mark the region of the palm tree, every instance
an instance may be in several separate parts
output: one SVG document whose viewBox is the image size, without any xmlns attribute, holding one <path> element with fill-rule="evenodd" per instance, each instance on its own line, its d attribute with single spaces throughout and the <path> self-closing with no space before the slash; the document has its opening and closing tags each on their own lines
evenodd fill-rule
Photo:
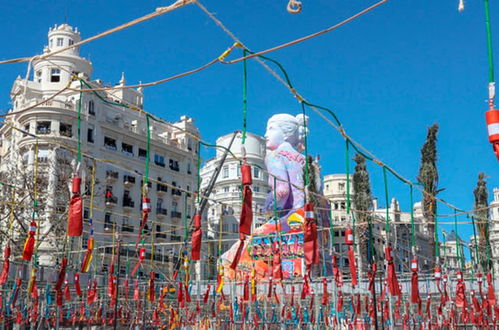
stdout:
<svg viewBox="0 0 499 330">
<path fill-rule="evenodd" d="M 370 216 L 368 212 L 372 210 L 372 195 L 369 175 L 364 157 L 360 154 L 356 154 L 354 160 L 356 163 L 355 170 L 353 176 L 353 190 L 355 193 L 352 200 L 355 211 L 355 215 L 357 222 L 356 230 L 359 253 L 359 258 L 360 262 L 359 267 L 363 272 L 363 265 L 367 263 L 362 262 L 362 259 L 369 255 L 368 250 L 369 233 L 368 228 L 368 224 Z"/>
<path fill-rule="evenodd" d="M 435 223 L 437 208 L 435 196 L 439 191 L 437 190 L 438 184 L 438 171 L 436 166 L 437 158 L 437 150 L 436 145 L 439 126 L 434 124 L 428 128 L 426 141 L 421 149 L 421 165 L 417 179 L 419 183 L 423 185 L 424 189 L 423 198 L 423 215 L 427 222 L 428 230 L 431 236 L 436 238 L 430 241 L 433 251 L 435 251 L 435 256 L 437 256 L 437 247 L 436 243 L 438 240 L 437 233 L 435 229 Z"/>
<path fill-rule="evenodd" d="M 489 240 L 488 211 L 488 192 L 485 179 L 485 173 L 479 173 L 478 177 L 478 181 L 473 192 L 475 197 L 474 208 L 474 212 L 476 216 L 478 232 L 478 253 L 479 253 L 477 262 L 481 262 L 481 265 L 484 272 L 488 272 L 490 269 L 490 258 L 488 258 L 488 249 L 490 248 L 488 244 Z"/>
</svg>

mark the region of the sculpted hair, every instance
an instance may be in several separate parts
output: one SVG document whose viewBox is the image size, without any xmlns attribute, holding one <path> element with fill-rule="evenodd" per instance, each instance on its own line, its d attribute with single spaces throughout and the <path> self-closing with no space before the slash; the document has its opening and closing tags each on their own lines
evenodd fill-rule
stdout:
<svg viewBox="0 0 499 330">
<path fill-rule="evenodd" d="M 287 114 L 276 114 L 269 119 L 269 123 L 271 122 L 275 122 L 279 123 L 279 127 L 282 131 L 285 137 L 286 141 L 292 145 L 296 149 L 300 152 L 303 150 L 304 137 L 305 131 L 305 127 L 304 118 L 302 114 L 300 114 L 294 117 L 294 116 Z M 305 121 L 308 126 L 308 116 L 305 116 Z M 308 128 L 307 131 L 308 134 Z"/>
</svg>

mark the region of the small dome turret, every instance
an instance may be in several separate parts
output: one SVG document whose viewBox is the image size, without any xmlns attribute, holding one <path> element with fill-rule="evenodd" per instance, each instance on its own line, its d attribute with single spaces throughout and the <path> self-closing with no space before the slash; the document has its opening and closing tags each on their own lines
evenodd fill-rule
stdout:
<svg viewBox="0 0 499 330">
<path fill-rule="evenodd" d="M 56 25 L 52 28 L 49 29 L 48 38 L 48 51 L 52 51 L 66 47 L 78 42 L 82 39 L 77 28 L 73 28 L 73 27 L 67 24 L 62 24 L 60 25 Z M 63 52 L 65 54 L 69 54 L 79 56 L 79 47 L 74 47 L 76 48 L 69 49 Z"/>
</svg>

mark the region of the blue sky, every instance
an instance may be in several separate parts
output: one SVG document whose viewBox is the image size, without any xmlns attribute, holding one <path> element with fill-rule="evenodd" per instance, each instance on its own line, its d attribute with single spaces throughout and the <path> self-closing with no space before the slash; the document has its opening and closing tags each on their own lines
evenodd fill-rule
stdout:
<svg viewBox="0 0 499 330">
<path fill-rule="evenodd" d="M 439 154 L 440 187 L 445 188 L 440 197 L 464 209 L 473 207 L 473 191 L 479 171 L 488 173 L 490 196 L 494 186 L 499 186 L 498 164 L 488 143 L 484 116 L 487 106 L 487 69 L 483 1 L 467 1 L 464 13 L 457 12 L 458 0 L 392 1 L 331 33 L 268 55 L 283 63 L 299 92 L 311 102 L 334 109 L 350 135 L 407 178 L 415 180 L 419 166 L 420 148 L 426 136 L 426 127 L 434 123 L 440 124 L 438 148 Z M 83 46 L 80 53 L 94 63 L 94 77 L 115 84 L 124 70 L 128 83 L 146 82 L 166 77 L 198 67 L 220 54 L 233 42 L 194 4 Z M 77 27 L 85 38 L 150 12 L 168 1 L 97 0 L 73 1 L 0 1 L 1 59 L 38 54 L 47 43 L 46 36 L 49 26 L 65 22 Z M 240 63 L 229 66 L 218 64 L 201 73 L 144 90 L 146 109 L 171 121 L 184 113 L 195 119 L 204 139 L 209 141 L 241 127 L 242 67 Z M 375 2 L 368 0 L 303 0 L 303 12 L 294 16 L 285 11 L 287 0 L 205 1 L 204 4 L 252 50 L 261 50 L 328 27 Z M 251 132 L 264 134 L 266 118 L 279 112 L 299 113 L 300 106 L 288 91 L 254 61 L 248 61 L 248 127 Z M 344 172 L 344 143 L 337 132 L 316 115 L 311 114 L 309 152 L 321 155 L 324 174 Z M 0 109 L 7 110 L 12 80 L 26 72 L 26 64 L 0 65 Z M 374 192 L 384 206 L 382 170 L 373 164 L 369 164 Z M 391 178 L 389 188 L 390 195 L 399 198 L 404 210 L 408 210 L 408 188 Z M 499 55 L 499 7 L 493 1 L 491 5 L 494 45 Z M 471 227 L 463 225 L 459 230 L 466 240 L 471 233 Z M 451 213 L 450 209 L 441 206 L 439 213 Z"/>
</svg>

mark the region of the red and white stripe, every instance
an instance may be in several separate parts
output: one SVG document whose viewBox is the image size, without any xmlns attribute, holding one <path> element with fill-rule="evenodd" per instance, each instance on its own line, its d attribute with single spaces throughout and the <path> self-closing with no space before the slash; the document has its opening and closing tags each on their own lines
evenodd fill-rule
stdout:
<svg viewBox="0 0 499 330">
<path fill-rule="evenodd" d="M 150 198 L 146 198 L 148 197 L 144 198 L 143 197 L 142 204 L 142 211 L 145 212 L 150 212 L 151 210 L 151 205 Z"/>
</svg>

